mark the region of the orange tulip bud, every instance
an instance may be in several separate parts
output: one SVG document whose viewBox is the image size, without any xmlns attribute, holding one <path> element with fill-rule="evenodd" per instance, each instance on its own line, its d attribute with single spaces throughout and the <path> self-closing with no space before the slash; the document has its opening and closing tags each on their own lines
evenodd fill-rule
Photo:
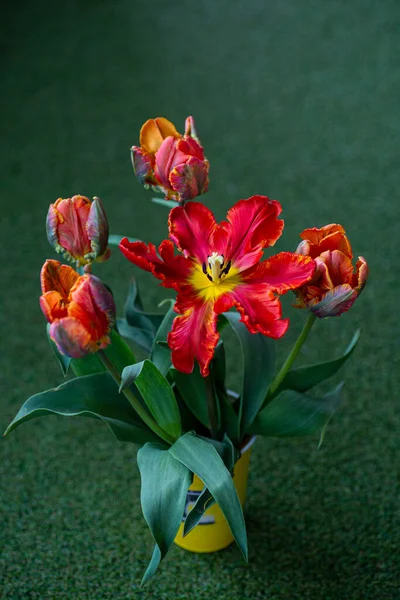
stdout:
<svg viewBox="0 0 400 600">
<path fill-rule="evenodd" d="M 112 295 L 98 278 L 89 274 L 81 276 L 71 267 L 54 260 L 47 260 L 42 268 L 41 277 L 42 296 L 40 298 L 40 306 L 46 318 L 51 325 L 49 332 L 61 353 L 76 359 L 104 348 L 110 343 L 109 332 L 115 320 L 115 307 Z"/>
<path fill-rule="evenodd" d="M 368 265 L 363 257 L 359 257 L 354 271 L 352 261 L 353 256 L 351 246 L 344 229 L 341 225 L 333 224 L 319 228 L 306 229 L 300 235 L 303 239 L 295 252 L 314 258 L 316 264 L 316 268 L 313 278 L 305 285 L 295 291 L 297 298 L 295 306 L 299 308 L 307 308 L 320 318 L 338 316 L 350 308 L 364 287 L 368 276 Z"/>
<path fill-rule="evenodd" d="M 208 176 L 209 164 L 198 138 L 193 117 L 186 118 L 184 137 L 178 133 L 173 124 L 165 118 L 159 117 L 147 121 L 143 126 L 140 133 L 140 147 L 133 146 L 131 150 L 132 154 L 132 161 L 135 173 L 142 185 L 164 193 L 166 198 L 173 199 L 182 202 L 193 198 L 207 191 L 208 187 Z"/>
</svg>

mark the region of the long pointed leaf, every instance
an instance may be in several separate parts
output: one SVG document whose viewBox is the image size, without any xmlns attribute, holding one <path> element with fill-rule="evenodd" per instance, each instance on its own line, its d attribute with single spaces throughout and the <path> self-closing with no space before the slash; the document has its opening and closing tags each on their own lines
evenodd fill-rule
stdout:
<svg viewBox="0 0 400 600">
<path fill-rule="evenodd" d="M 276 396 L 285 389 L 290 389 L 302 392 L 307 391 L 320 383 L 336 374 L 341 367 L 348 359 L 355 349 L 360 337 L 360 330 L 357 330 L 346 349 L 342 355 L 333 360 L 291 370 L 286 376 L 274 395 Z"/>
<path fill-rule="evenodd" d="M 151 356 L 152 361 L 163 375 L 167 374 L 172 365 L 171 360 L 171 351 L 157 343 L 159 342 L 163 342 L 167 340 L 167 336 L 171 329 L 173 321 L 177 315 L 171 307 L 166 314 L 155 336 L 152 349 Z"/>
<path fill-rule="evenodd" d="M 226 519 L 234 537 L 246 561 L 248 556 L 246 529 L 242 509 L 232 477 L 214 446 L 190 432 L 181 437 L 170 447 L 169 452 L 184 465 L 198 476 L 204 483 L 220 507 Z"/>
<path fill-rule="evenodd" d="M 184 512 L 188 488 L 192 477 L 190 470 L 172 456 L 165 446 L 158 444 L 146 444 L 138 451 L 137 459 L 142 481 L 141 492 L 141 503 L 144 516 L 156 543 L 152 558 L 143 578 L 142 585 L 150 579 L 167 553 L 178 531 Z"/>
<path fill-rule="evenodd" d="M 340 402 L 343 383 L 340 383 L 333 391 L 320 398 L 313 398 L 303 393 L 291 390 L 286 390 L 272 400 L 258 415 L 250 429 L 250 433 L 276 437 L 297 437 L 312 434 L 322 430 L 335 412 Z"/>
<path fill-rule="evenodd" d="M 204 514 L 215 502 L 213 497 L 208 488 L 204 488 L 200 495 L 198 497 L 193 507 L 189 512 L 184 522 L 183 537 L 189 534 L 199 523 Z"/>
<path fill-rule="evenodd" d="M 90 375 L 73 379 L 55 388 L 34 395 L 25 402 L 7 429 L 5 435 L 9 433 L 19 425 L 29 420 L 50 414 L 55 414 L 67 417 L 71 417 L 80 415 L 100 419 L 108 425 L 118 440 L 142 444 L 149 441 L 159 441 L 158 437 L 142 421 L 131 407 L 125 397 L 118 392 L 118 388 L 110 375 L 105 372 L 98 374 Z"/>
<path fill-rule="evenodd" d="M 148 313 L 144 311 L 137 284 L 133 278 L 130 285 L 124 309 L 125 319 L 118 320 L 118 326 L 120 333 L 138 345 L 148 353 L 150 353 L 154 340 L 155 335 L 163 320 L 165 315 L 154 313 Z"/>
<path fill-rule="evenodd" d="M 274 375 L 275 355 L 273 343 L 271 339 L 261 334 L 251 334 L 243 323 L 241 322 L 239 313 L 233 312 L 228 312 L 223 315 L 228 321 L 230 325 L 238 337 L 242 349 L 243 359 L 243 387 L 240 402 L 239 422 L 240 426 L 239 437 L 240 439 L 252 423 L 264 402 L 269 386 L 272 381 Z"/>
<path fill-rule="evenodd" d="M 123 370 L 121 377 L 121 391 L 134 382 L 134 383 L 155 420 L 161 428 L 175 438 L 178 438 L 181 434 L 181 424 L 178 404 L 170 385 L 166 379 L 152 362 L 147 359 L 143 361 L 127 367 Z"/>
<path fill-rule="evenodd" d="M 185 374 L 173 368 L 173 378 L 184 402 L 195 416 L 204 426 L 209 427 L 209 420 L 207 408 L 207 403 L 206 386 L 204 378 L 201 375 L 197 364 L 195 364 L 192 374 Z"/>
</svg>

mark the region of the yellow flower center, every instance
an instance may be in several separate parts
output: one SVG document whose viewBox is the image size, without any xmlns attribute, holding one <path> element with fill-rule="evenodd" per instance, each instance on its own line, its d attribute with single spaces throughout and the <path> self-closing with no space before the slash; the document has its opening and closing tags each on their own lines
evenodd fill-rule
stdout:
<svg viewBox="0 0 400 600">
<path fill-rule="evenodd" d="M 206 262 L 201 265 L 198 263 L 194 263 L 193 269 L 189 278 L 189 282 L 203 300 L 214 300 L 223 294 L 233 290 L 241 281 L 239 275 L 239 271 L 232 266 L 230 260 L 225 265 L 224 257 L 216 252 L 212 252 L 208 257 Z"/>
</svg>

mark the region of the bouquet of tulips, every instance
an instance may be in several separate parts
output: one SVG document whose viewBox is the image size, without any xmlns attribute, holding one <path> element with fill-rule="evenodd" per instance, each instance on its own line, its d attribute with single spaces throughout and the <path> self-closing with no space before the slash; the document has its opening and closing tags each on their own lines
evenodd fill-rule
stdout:
<svg viewBox="0 0 400 600">
<path fill-rule="evenodd" d="M 288 437 L 322 433 L 340 401 L 342 384 L 320 398 L 309 391 L 337 372 L 353 351 L 360 336 L 357 331 L 345 352 L 330 361 L 293 369 L 293 364 L 316 319 L 336 317 L 349 310 L 367 282 L 368 263 L 360 256 L 353 268 L 351 247 L 342 225 L 334 224 L 303 230 L 296 252 L 281 252 L 263 260 L 264 250 L 274 245 L 283 233 L 280 202 L 261 195 L 238 201 L 229 210 L 225 221 L 217 223 L 209 207 L 193 199 L 207 191 L 209 167 L 192 118 L 187 119 L 183 136 L 166 118 L 149 119 L 141 128 L 140 145 L 132 148 L 133 169 L 142 185 L 165 196 L 152 199 L 170 209 L 168 220 L 168 237 L 158 245 L 126 237 L 109 236 L 108 223 L 102 201 L 77 195 L 51 203 L 47 218 L 47 235 L 51 246 L 75 267 L 50 259 L 42 266 L 40 306 L 48 322 L 46 334 L 64 373 L 73 376 L 58 387 L 34 395 L 25 402 L 5 433 L 26 421 L 48 414 L 89 416 L 104 421 L 119 440 L 140 445 L 137 456 L 142 482 L 141 502 L 144 515 L 154 538 L 155 548 L 143 581 L 150 579 L 182 527 L 182 537 L 195 530 L 212 504 L 218 505 L 245 559 L 247 559 L 247 538 L 241 503 L 234 482 L 235 469 L 247 441 L 255 435 Z M 163 287 L 173 289 L 177 297 L 165 315 L 145 311 L 135 281 L 131 284 L 123 316 L 117 319 L 113 296 L 108 286 L 92 273 L 92 263 L 108 260 L 113 243 L 136 268 L 151 272 Z M 289 327 L 289 319 L 282 316 L 280 295 L 293 291 L 295 308 L 305 309 L 305 325 L 286 361 L 276 370 L 273 348 Z M 226 388 L 225 345 L 220 333 L 227 327 L 233 329 L 242 353 L 242 389 L 233 393 Z M 187 494 L 194 477 L 200 478 L 203 488 L 187 511 Z"/>
</svg>

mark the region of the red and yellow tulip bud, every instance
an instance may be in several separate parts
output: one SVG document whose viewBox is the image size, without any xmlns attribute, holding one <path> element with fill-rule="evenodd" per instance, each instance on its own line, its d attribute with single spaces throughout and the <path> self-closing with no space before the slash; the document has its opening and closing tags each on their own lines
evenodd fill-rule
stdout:
<svg viewBox="0 0 400 600">
<path fill-rule="evenodd" d="M 135 173 L 142 185 L 164 193 L 166 198 L 182 202 L 193 198 L 207 191 L 209 164 L 198 138 L 193 117 L 187 117 L 185 125 L 185 134 L 182 136 L 171 122 L 164 118 L 160 117 L 146 121 L 140 132 L 140 147 L 133 146 L 131 150 L 132 154 L 132 161 Z"/>
<path fill-rule="evenodd" d="M 307 308 L 319 318 L 338 316 L 350 309 L 364 287 L 368 276 L 368 265 L 363 257 L 359 257 L 354 271 L 352 260 L 353 256 L 351 246 L 344 229 L 341 225 L 333 224 L 319 228 L 305 229 L 300 235 L 304 240 L 299 244 L 296 253 L 311 257 L 315 260 L 316 268 L 313 278 L 304 286 L 295 291 L 297 298 L 295 306 L 299 308 Z"/>
<path fill-rule="evenodd" d="M 108 247 L 108 237 L 109 233 L 107 217 L 100 199 L 95 197 L 92 202 L 84 196 L 78 195 L 65 199 L 60 198 L 49 207 L 46 224 L 48 240 L 57 252 L 62 253 L 65 258 L 79 266 L 96 261 L 101 262 L 107 260 L 110 254 Z"/>
<path fill-rule="evenodd" d="M 104 348 L 110 343 L 109 333 L 115 321 L 115 307 L 112 295 L 98 278 L 89 274 L 81 276 L 70 266 L 61 264 L 54 260 L 47 260 L 42 268 L 41 277 L 42 296 L 40 298 L 40 306 L 46 318 L 51 325 L 49 333 L 51 338 L 56 344 L 60 352 L 73 358 L 79 358 Z"/>
</svg>

